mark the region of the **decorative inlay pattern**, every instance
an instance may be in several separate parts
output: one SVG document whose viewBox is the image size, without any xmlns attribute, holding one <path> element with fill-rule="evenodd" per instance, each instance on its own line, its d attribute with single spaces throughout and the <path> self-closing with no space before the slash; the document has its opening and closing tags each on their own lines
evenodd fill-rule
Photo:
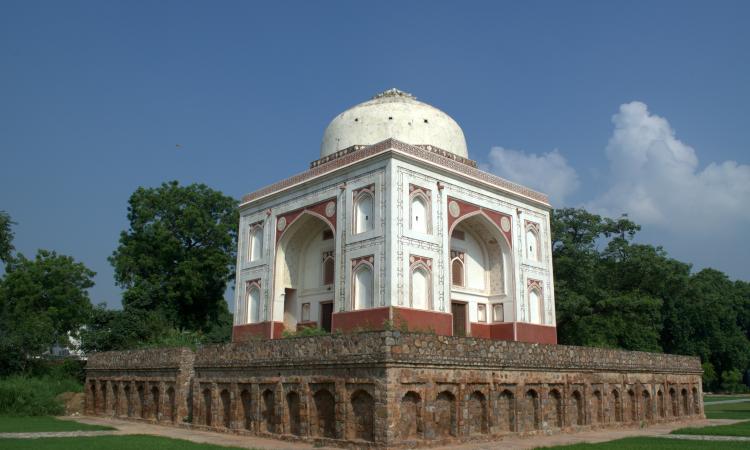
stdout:
<svg viewBox="0 0 750 450">
<path fill-rule="evenodd" d="M 278 243 L 286 228 L 294 222 L 305 213 L 308 213 L 319 218 L 332 228 L 335 234 L 337 220 L 335 216 L 335 199 L 329 199 L 295 210 L 284 213 L 277 218 L 277 222 L 276 243 Z M 330 216 L 326 216 L 326 211 L 332 202 L 334 205 L 334 213 Z"/>
<path fill-rule="evenodd" d="M 478 213 L 482 214 L 494 224 L 500 231 L 511 249 L 514 247 L 511 226 L 510 216 L 506 214 L 491 209 L 448 197 L 449 206 L 453 202 L 457 203 L 460 208 L 460 213 L 458 217 L 454 217 L 451 215 L 448 219 L 449 232 L 452 232 L 455 226 L 465 218 Z"/>
<path fill-rule="evenodd" d="M 423 263 L 430 271 L 432 268 L 432 259 L 427 257 L 412 254 L 409 258 L 409 262 L 411 266 L 412 266 L 418 263 Z"/>
<path fill-rule="evenodd" d="M 351 265 L 353 268 L 360 264 L 361 263 L 365 262 L 371 264 L 369 265 L 374 265 L 374 255 L 369 255 L 360 257 L 356 258 L 351 259 Z"/>
</svg>

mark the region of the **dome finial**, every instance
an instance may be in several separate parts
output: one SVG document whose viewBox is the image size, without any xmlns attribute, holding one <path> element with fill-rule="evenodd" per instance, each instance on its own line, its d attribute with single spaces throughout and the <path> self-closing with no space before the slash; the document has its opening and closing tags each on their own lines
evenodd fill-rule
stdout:
<svg viewBox="0 0 750 450">
<path fill-rule="evenodd" d="M 416 97 L 409 93 L 407 93 L 396 88 L 391 88 L 375 95 L 372 99 L 376 99 L 386 97 L 405 97 L 413 99 L 416 99 Z"/>
</svg>

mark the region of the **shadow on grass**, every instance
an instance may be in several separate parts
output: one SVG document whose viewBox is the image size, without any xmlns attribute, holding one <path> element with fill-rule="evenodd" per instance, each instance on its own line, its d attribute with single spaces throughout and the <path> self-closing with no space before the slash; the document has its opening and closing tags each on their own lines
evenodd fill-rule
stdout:
<svg viewBox="0 0 750 450">
<path fill-rule="evenodd" d="M 75 450 L 83 449 L 90 450 L 227 450 L 237 448 L 196 443 L 187 441 L 154 436 L 138 435 L 126 435 L 124 436 L 102 436 L 92 437 L 20 439 L 0 439 L 0 447 L 4 450 Z"/>
<path fill-rule="evenodd" d="M 114 430 L 115 428 L 104 426 L 94 425 L 90 425 L 68 420 L 61 420 L 48 416 L 0 416 L 0 433 L 51 432 L 84 431 L 93 431 Z M 5 444 L 6 440 L 1 442 Z"/>
</svg>

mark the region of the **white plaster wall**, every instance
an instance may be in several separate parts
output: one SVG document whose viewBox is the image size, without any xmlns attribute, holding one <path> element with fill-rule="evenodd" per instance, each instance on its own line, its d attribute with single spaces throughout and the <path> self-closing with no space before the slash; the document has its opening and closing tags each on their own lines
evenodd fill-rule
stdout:
<svg viewBox="0 0 750 450">
<path fill-rule="evenodd" d="M 481 293 L 466 291 L 453 293 L 453 299 L 469 302 L 470 321 L 476 321 L 477 313 L 476 302 L 488 300 L 488 320 L 492 319 L 491 304 L 504 303 L 505 321 L 530 321 L 525 285 L 528 276 L 543 281 L 547 319 L 545 323 L 554 324 L 554 288 L 552 278 L 551 245 L 549 241 L 549 212 L 547 208 L 520 197 L 487 187 L 409 157 L 398 155 L 392 162 L 390 187 L 401 202 L 395 209 L 396 214 L 391 221 L 396 233 L 396 242 L 389 254 L 394 261 L 408 256 L 406 249 L 419 248 L 437 252 L 440 256 L 434 265 L 442 271 L 432 278 L 439 284 L 434 293 L 436 300 L 436 309 L 449 312 L 451 295 L 450 276 L 450 260 L 451 240 L 447 233 L 447 196 L 451 197 L 507 214 L 511 217 L 513 246 L 511 255 L 502 262 L 508 269 L 503 289 L 505 296 L 501 292 Z M 408 186 L 409 182 L 427 187 L 434 187 L 432 199 L 432 234 L 421 235 L 408 229 Z M 525 241 L 523 219 L 535 221 L 540 224 L 540 261 L 530 261 L 524 254 Z M 408 293 L 408 276 L 403 264 L 393 264 L 390 286 L 401 302 Z M 468 267 L 469 286 L 477 285 L 476 275 L 472 275 L 473 271 Z M 437 189 L 438 182 L 444 187 L 441 191 Z"/>
<path fill-rule="evenodd" d="M 381 305 L 386 297 L 385 288 L 380 282 L 383 277 L 381 271 L 385 266 L 384 240 L 385 216 L 385 169 L 389 163 L 388 158 L 383 157 L 370 160 L 280 193 L 252 202 L 241 209 L 237 278 L 237 288 L 235 292 L 235 324 L 243 324 L 247 319 L 236 313 L 241 310 L 244 294 L 244 285 L 247 280 L 261 278 L 262 320 L 283 320 L 283 292 L 274 292 L 276 245 L 276 217 L 320 202 L 333 197 L 337 199 L 335 242 L 331 241 L 307 242 L 311 247 L 304 250 L 305 260 L 300 262 L 304 273 L 302 287 L 298 286 L 298 306 L 305 302 L 311 302 L 310 315 L 311 320 L 319 320 L 320 303 L 334 300 L 334 311 L 341 311 L 345 306 L 343 300 L 351 290 L 350 277 L 350 260 L 360 255 L 371 254 L 376 257 L 375 286 L 375 302 Z M 356 234 L 352 233 L 352 190 L 371 184 L 375 185 L 374 229 L 368 233 Z M 248 226 L 260 220 L 265 220 L 262 259 L 250 263 L 246 257 L 249 237 Z M 334 250 L 336 265 L 334 278 L 335 282 L 333 287 L 316 287 L 315 283 L 322 279 L 322 252 L 330 249 Z M 265 214 L 270 208 L 271 214 Z"/>
<path fill-rule="evenodd" d="M 447 233 L 447 196 L 452 197 L 508 214 L 512 218 L 513 250 L 509 260 L 504 262 L 510 269 L 509 279 L 505 283 L 505 295 L 467 292 L 454 294 L 454 298 L 471 302 L 469 312 L 471 321 L 476 321 L 476 301 L 489 300 L 488 315 L 491 320 L 491 303 L 504 302 L 506 321 L 520 320 L 529 321 L 525 287 L 527 278 L 542 280 L 544 288 L 546 323 L 554 324 L 554 287 L 552 278 L 551 247 L 549 240 L 549 213 L 545 207 L 458 176 L 445 170 L 397 153 L 394 157 L 381 155 L 272 196 L 261 199 L 243 207 L 241 215 L 236 301 L 244 295 L 244 280 L 261 278 L 264 307 L 260 315 L 265 318 L 270 317 L 268 310 L 273 274 L 271 268 L 275 255 L 275 238 L 276 216 L 333 197 L 337 197 L 336 262 L 335 286 L 331 291 L 317 292 L 305 282 L 305 294 L 312 303 L 335 299 L 334 312 L 350 309 L 344 301 L 351 293 L 351 259 L 373 254 L 375 270 L 375 305 L 382 306 L 393 304 L 408 305 L 410 288 L 409 254 L 433 258 L 433 304 L 435 310 L 449 312 L 451 295 L 450 276 L 450 239 Z M 352 234 L 352 191 L 370 184 L 375 184 L 375 227 L 370 233 Z M 431 229 L 429 233 L 422 233 L 409 229 L 409 183 L 431 190 Z M 260 220 L 265 220 L 263 258 L 251 264 L 241 259 L 246 253 L 247 238 L 246 227 Z M 524 219 L 540 223 L 541 261 L 532 261 L 525 257 Z M 311 320 L 317 320 L 320 308 L 313 304 L 311 308 Z M 473 271 L 467 268 L 470 286 L 474 284 Z M 269 217 L 265 212 L 269 207 L 272 212 Z M 317 279 L 319 274 L 307 274 Z"/>
</svg>

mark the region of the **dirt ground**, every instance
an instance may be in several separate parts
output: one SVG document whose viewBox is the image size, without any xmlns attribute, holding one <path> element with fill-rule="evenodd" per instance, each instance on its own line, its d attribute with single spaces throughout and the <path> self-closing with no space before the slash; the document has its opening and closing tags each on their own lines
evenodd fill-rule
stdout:
<svg viewBox="0 0 750 450">
<path fill-rule="evenodd" d="M 63 403 L 65 410 L 64 414 L 67 416 L 79 416 L 83 414 L 84 408 L 84 393 L 68 392 L 57 395 L 57 399 Z"/>
<path fill-rule="evenodd" d="M 481 450 L 486 449 L 529 449 L 587 442 L 594 443 L 635 436 L 656 436 L 669 434 L 672 430 L 688 426 L 702 426 L 737 423 L 737 420 L 719 419 L 705 419 L 654 425 L 643 428 L 627 428 L 595 430 L 568 434 L 569 433 L 526 437 L 511 436 L 498 441 L 458 444 L 447 447 L 432 447 L 439 449 Z M 187 440 L 200 443 L 206 443 L 244 448 L 269 449 L 308 449 L 319 448 L 310 444 L 249 436 L 243 436 L 226 433 L 200 431 L 107 418 L 85 416 L 83 417 L 61 417 L 61 419 L 77 420 L 84 423 L 113 426 L 119 430 L 114 434 L 147 434 Z"/>
</svg>

